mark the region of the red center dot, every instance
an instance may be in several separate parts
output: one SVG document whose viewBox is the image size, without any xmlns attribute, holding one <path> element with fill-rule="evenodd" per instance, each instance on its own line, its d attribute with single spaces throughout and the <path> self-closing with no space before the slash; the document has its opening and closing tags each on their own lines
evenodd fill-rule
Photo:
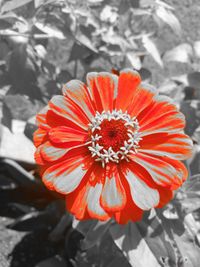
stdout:
<svg viewBox="0 0 200 267">
<path fill-rule="evenodd" d="M 128 136 L 127 128 L 125 125 L 125 121 L 121 120 L 117 120 L 111 119 L 110 121 L 106 119 L 100 124 L 101 130 L 95 130 L 94 135 L 97 134 L 101 136 L 102 137 L 98 142 L 100 146 L 104 146 L 102 147 L 107 150 L 110 146 L 116 152 L 120 150 L 120 147 L 124 146 L 124 141 L 126 141 L 129 139 Z"/>
</svg>

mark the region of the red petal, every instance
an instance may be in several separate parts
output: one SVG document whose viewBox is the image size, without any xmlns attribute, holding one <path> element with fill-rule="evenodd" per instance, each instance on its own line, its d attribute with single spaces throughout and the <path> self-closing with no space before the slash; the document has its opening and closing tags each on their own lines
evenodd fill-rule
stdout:
<svg viewBox="0 0 200 267">
<path fill-rule="evenodd" d="M 49 132 L 49 137 L 52 142 L 58 143 L 62 143 L 71 142 L 71 147 L 74 143 L 79 144 L 83 143 L 86 141 L 88 134 L 87 132 L 74 129 L 70 127 L 64 126 L 59 126 L 61 127 L 56 127 L 51 129 Z"/>
<path fill-rule="evenodd" d="M 183 160 L 189 158 L 192 154 L 192 141 L 187 135 L 183 134 L 176 134 L 161 133 L 157 134 L 153 134 L 145 136 L 143 138 L 140 142 L 140 146 L 139 151 L 142 152 L 148 153 L 153 155 L 170 157 L 171 158 L 178 160 Z"/>
<path fill-rule="evenodd" d="M 100 168 L 100 165 L 95 162 L 88 171 L 86 175 L 87 177 L 83 179 L 82 180 L 80 184 L 74 192 L 68 195 L 67 196 L 67 208 L 70 212 L 74 214 L 77 219 L 91 219 L 106 220 L 110 218 L 106 211 L 101 207 L 100 202 L 100 198 L 102 190 L 102 176 L 104 172 L 104 169 Z"/>
<path fill-rule="evenodd" d="M 185 165 L 181 162 L 177 160 L 172 159 L 164 157 L 158 157 L 163 161 L 164 161 L 173 166 L 176 171 L 177 178 L 178 182 L 178 184 L 173 184 L 170 189 L 173 190 L 175 190 L 179 188 L 183 183 L 184 182 L 185 182 L 188 176 L 188 171 Z"/>
<path fill-rule="evenodd" d="M 60 193 L 67 194 L 73 192 L 78 186 L 86 174 L 87 173 L 86 162 L 88 161 L 88 157 L 87 157 L 79 155 L 78 156 L 70 157 L 69 158 L 46 169 L 46 170 L 43 174 L 42 178 L 47 187 L 53 187 L 56 191 Z"/>
<path fill-rule="evenodd" d="M 158 187 L 157 189 L 159 192 L 160 197 L 160 201 L 157 207 L 155 208 L 161 208 L 165 206 L 165 205 L 169 203 L 169 202 L 173 197 L 173 191 L 169 189 L 161 187 Z"/>
<path fill-rule="evenodd" d="M 88 126 L 86 125 L 89 123 L 89 119 L 88 118 L 79 107 L 79 106 L 74 103 L 69 99 L 63 96 L 61 96 L 57 95 L 59 96 L 54 96 L 49 102 L 49 106 L 51 110 L 60 116 L 65 118 L 70 121 L 71 121 L 75 124 L 76 124 L 83 129 L 87 130 Z"/>
<path fill-rule="evenodd" d="M 88 118 L 92 119 L 92 118 L 95 114 L 95 110 L 88 89 L 84 83 L 78 80 L 73 80 L 64 85 L 63 90 L 62 88 L 63 95 L 67 97 L 77 104 L 83 111 L 87 116 Z"/>
<path fill-rule="evenodd" d="M 122 109 L 120 110 L 125 111 L 128 109 L 127 108 L 135 95 L 136 95 L 138 91 L 138 87 L 141 81 L 140 75 L 136 72 L 130 69 L 126 69 L 120 72 L 120 74 L 118 84 L 118 91 L 116 101 L 116 109 Z"/>
<path fill-rule="evenodd" d="M 100 203 L 103 208 L 109 212 L 114 212 L 123 209 L 126 203 L 126 193 L 120 180 L 119 173 L 112 173 L 112 177 L 106 177 L 103 188 L 101 196 Z"/>
<path fill-rule="evenodd" d="M 45 163 L 52 162 L 59 160 L 65 160 L 65 158 L 69 156 L 73 156 L 75 153 L 77 154 L 76 150 L 77 151 L 81 153 L 88 154 L 90 154 L 89 151 L 86 146 L 85 143 L 81 144 L 80 142 L 70 142 L 59 145 L 54 143 L 54 144 L 48 141 L 46 142 L 40 146 L 40 152 L 42 156 L 42 158 L 47 162 Z"/>
<path fill-rule="evenodd" d="M 146 122 L 146 119 L 150 119 L 156 117 L 157 118 L 164 114 L 178 111 L 176 106 L 172 103 L 172 99 L 168 97 L 156 94 L 152 100 L 153 101 L 149 102 L 145 109 L 141 110 L 139 116 L 138 114 L 138 119 L 139 119 L 141 123 Z M 162 114 L 160 111 L 162 108 Z"/>
<path fill-rule="evenodd" d="M 114 100 L 116 97 L 117 85 L 118 81 L 118 77 L 115 75 L 104 72 L 97 73 L 95 72 L 93 73 L 88 73 L 87 78 L 87 83 L 93 100 L 96 106 L 96 110 L 100 112 L 104 110 L 108 111 L 109 109 L 111 112 L 114 106 Z"/>
<path fill-rule="evenodd" d="M 39 146 L 39 148 L 38 146 L 34 154 L 34 156 L 35 160 L 38 165 L 45 165 L 46 162 L 45 161 L 41 155 L 41 147 L 43 146 Z"/>
<path fill-rule="evenodd" d="M 131 199 L 131 196 L 130 198 L 127 202 L 126 206 L 120 212 L 116 212 L 114 215 L 116 221 L 120 224 L 126 224 L 130 221 L 137 222 L 142 220 L 143 214 L 144 211 L 142 210 L 137 206 L 135 204 Z"/>
<path fill-rule="evenodd" d="M 64 148 L 60 148 L 56 147 L 51 143 L 48 141 L 46 142 L 42 145 L 41 146 L 40 152 L 43 158 L 47 161 L 55 161 L 61 158 L 67 153 L 69 149 Z"/>
<path fill-rule="evenodd" d="M 85 130 L 71 120 L 66 118 L 67 117 L 63 117 L 58 114 L 57 114 L 51 110 L 48 110 L 47 114 L 46 115 L 46 121 L 48 125 L 52 128 L 54 128 L 62 126 L 66 126 L 71 128 L 76 129 L 80 131 L 84 131 L 85 133 Z"/>
<path fill-rule="evenodd" d="M 157 93 L 156 89 L 153 87 L 149 85 L 141 84 L 137 90 L 137 91 L 134 96 L 127 109 L 129 115 L 130 113 L 131 117 L 137 116 L 147 107 L 154 101 L 153 99 Z"/>
<path fill-rule="evenodd" d="M 48 125 L 46 120 L 46 116 L 48 109 L 48 107 L 46 107 L 40 111 L 41 112 L 37 114 L 36 118 L 36 122 L 38 126 L 39 127 L 40 127 L 45 130 L 46 130 L 50 129 L 49 125 Z"/>
<path fill-rule="evenodd" d="M 140 209 L 133 201 L 131 195 L 129 186 L 127 181 L 122 173 L 120 173 L 121 181 L 126 192 L 126 197 L 127 199 L 125 207 L 120 211 L 115 213 L 114 216 L 116 221 L 120 224 L 125 224 L 129 222 L 127 221 L 134 221 L 132 222 L 140 221 L 142 218 L 143 214 L 143 210 Z"/>
<path fill-rule="evenodd" d="M 130 188 L 131 196 L 133 200 L 133 201 L 140 209 L 144 210 L 148 210 L 158 205 L 160 199 L 158 190 L 154 189 L 150 187 L 138 176 L 136 171 L 134 172 L 133 172 L 130 170 L 126 172 L 125 176 L 128 182 Z"/>
<path fill-rule="evenodd" d="M 102 221 L 109 219 L 109 216 L 105 210 L 101 207 L 100 203 L 100 199 L 102 191 L 103 186 L 102 183 L 97 183 L 93 186 L 90 186 L 88 192 L 87 198 L 88 212 L 91 217 L 92 218 L 100 220 L 104 220 Z"/>
<path fill-rule="evenodd" d="M 151 176 L 155 183 L 156 183 L 161 186 L 166 187 L 170 189 L 178 188 L 182 184 L 186 174 L 184 165 L 180 162 L 166 157 L 157 157 L 142 153 L 138 153 L 133 159 L 133 160 L 145 169 Z"/>
<path fill-rule="evenodd" d="M 89 189 L 89 184 L 85 182 L 83 182 L 78 188 L 71 193 L 67 195 L 66 196 L 66 206 L 67 210 L 71 213 L 79 220 L 90 219 L 90 215 L 88 214 L 87 207 L 87 193 Z"/>
<path fill-rule="evenodd" d="M 141 112 L 137 118 L 139 122 L 140 126 L 140 131 L 142 134 L 142 136 L 158 132 L 178 132 L 184 128 L 185 124 L 185 122 L 184 115 L 177 110 L 176 106 L 168 102 L 164 101 L 162 101 L 164 97 L 157 97 L 153 103 L 151 104 Z"/>
<path fill-rule="evenodd" d="M 47 141 L 47 131 L 41 128 L 38 128 L 34 133 L 33 137 L 34 145 L 37 147 L 41 145 L 43 143 Z"/>
</svg>

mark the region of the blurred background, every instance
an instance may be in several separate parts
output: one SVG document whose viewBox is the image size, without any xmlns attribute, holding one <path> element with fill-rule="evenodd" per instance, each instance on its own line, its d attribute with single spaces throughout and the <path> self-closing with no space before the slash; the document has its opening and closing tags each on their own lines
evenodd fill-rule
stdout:
<svg viewBox="0 0 200 267">
<path fill-rule="evenodd" d="M 80 242 L 83 238 L 84 231 L 72 226 L 72 219 L 70 215 L 65 213 L 64 201 L 61 196 L 47 191 L 41 183 L 34 160 L 34 147 L 32 141 L 32 136 L 35 129 L 35 116 L 47 103 L 52 96 L 61 93 L 62 85 L 73 78 L 79 79 L 84 81 L 86 73 L 90 71 L 107 71 L 117 73 L 122 69 L 127 67 L 137 70 L 145 81 L 154 84 L 160 93 L 172 97 L 186 117 L 187 122 L 186 133 L 192 137 L 194 144 L 194 157 L 186 162 L 190 173 L 190 183 L 182 189 L 176 199 L 181 199 L 182 213 L 189 215 L 188 223 L 193 230 L 192 240 L 179 240 L 186 242 L 192 264 L 175 266 L 199 266 L 200 254 L 191 244 L 196 239 L 199 243 L 200 214 L 200 79 L 200 0 L 183 0 L 179 1 L 171 0 L 82 0 L 0 0 L 0 166 L 0 267 L 33 267 L 96 266 L 130 266 L 110 237 L 102 241 L 98 251 L 92 248 L 86 251 L 80 250 Z M 165 211 L 166 218 L 170 219 L 179 217 L 170 205 Z M 162 265 L 171 267 L 175 265 Z M 113 261 L 114 256 L 117 260 Z"/>
</svg>

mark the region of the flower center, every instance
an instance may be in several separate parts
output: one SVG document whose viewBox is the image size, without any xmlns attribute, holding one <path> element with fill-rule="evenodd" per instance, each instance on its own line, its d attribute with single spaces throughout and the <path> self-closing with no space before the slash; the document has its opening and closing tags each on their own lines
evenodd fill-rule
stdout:
<svg viewBox="0 0 200 267">
<path fill-rule="evenodd" d="M 115 153 L 116 152 L 123 146 L 125 139 L 127 142 L 129 138 L 128 135 L 127 128 L 124 124 L 124 121 L 120 120 L 116 120 L 112 119 L 110 121 L 107 119 L 105 119 L 101 124 L 101 130 L 98 130 L 98 129 L 94 131 L 94 134 L 97 134 L 102 137 L 101 138 L 98 143 L 99 143 L 100 146 L 104 146 L 102 147 L 107 150 L 111 146 Z"/>
<path fill-rule="evenodd" d="M 134 116 L 132 119 L 128 113 L 124 113 L 120 110 L 113 110 L 112 112 L 108 111 L 107 112 L 103 111 L 102 113 L 97 112 L 91 123 L 89 125 L 89 132 L 91 140 L 90 142 L 91 144 L 88 148 L 96 161 L 101 161 L 103 168 L 109 161 L 119 163 L 120 160 L 124 159 L 128 161 L 128 155 L 137 153 L 138 144 L 141 139 L 139 132 L 139 125 L 137 120 Z"/>
</svg>

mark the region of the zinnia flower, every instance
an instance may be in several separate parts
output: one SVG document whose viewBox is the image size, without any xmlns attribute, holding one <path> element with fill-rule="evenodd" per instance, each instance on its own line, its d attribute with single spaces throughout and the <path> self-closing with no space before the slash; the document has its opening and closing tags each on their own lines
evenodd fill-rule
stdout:
<svg viewBox="0 0 200 267">
<path fill-rule="evenodd" d="M 123 224 L 128 222 L 141 220 L 144 210 L 163 207 L 173 196 L 173 191 L 180 187 L 187 177 L 187 169 L 180 161 L 190 157 L 192 148 L 191 139 L 183 133 L 185 122 L 183 114 L 179 112 L 174 104 L 167 97 L 159 96 L 157 92 L 152 86 L 143 84 L 138 73 L 129 69 L 120 72 L 119 76 L 105 72 L 87 74 L 87 85 L 80 81 L 74 79 L 63 86 L 62 95 L 54 96 L 50 101 L 47 108 L 37 115 L 38 130 L 34 133 L 34 142 L 37 149 L 35 155 L 36 162 L 41 166 L 42 180 L 49 189 L 66 195 L 66 207 L 78 220 L 89 219 L 107 220 L 113 216 L 118 223 Z"/>
</svg>

